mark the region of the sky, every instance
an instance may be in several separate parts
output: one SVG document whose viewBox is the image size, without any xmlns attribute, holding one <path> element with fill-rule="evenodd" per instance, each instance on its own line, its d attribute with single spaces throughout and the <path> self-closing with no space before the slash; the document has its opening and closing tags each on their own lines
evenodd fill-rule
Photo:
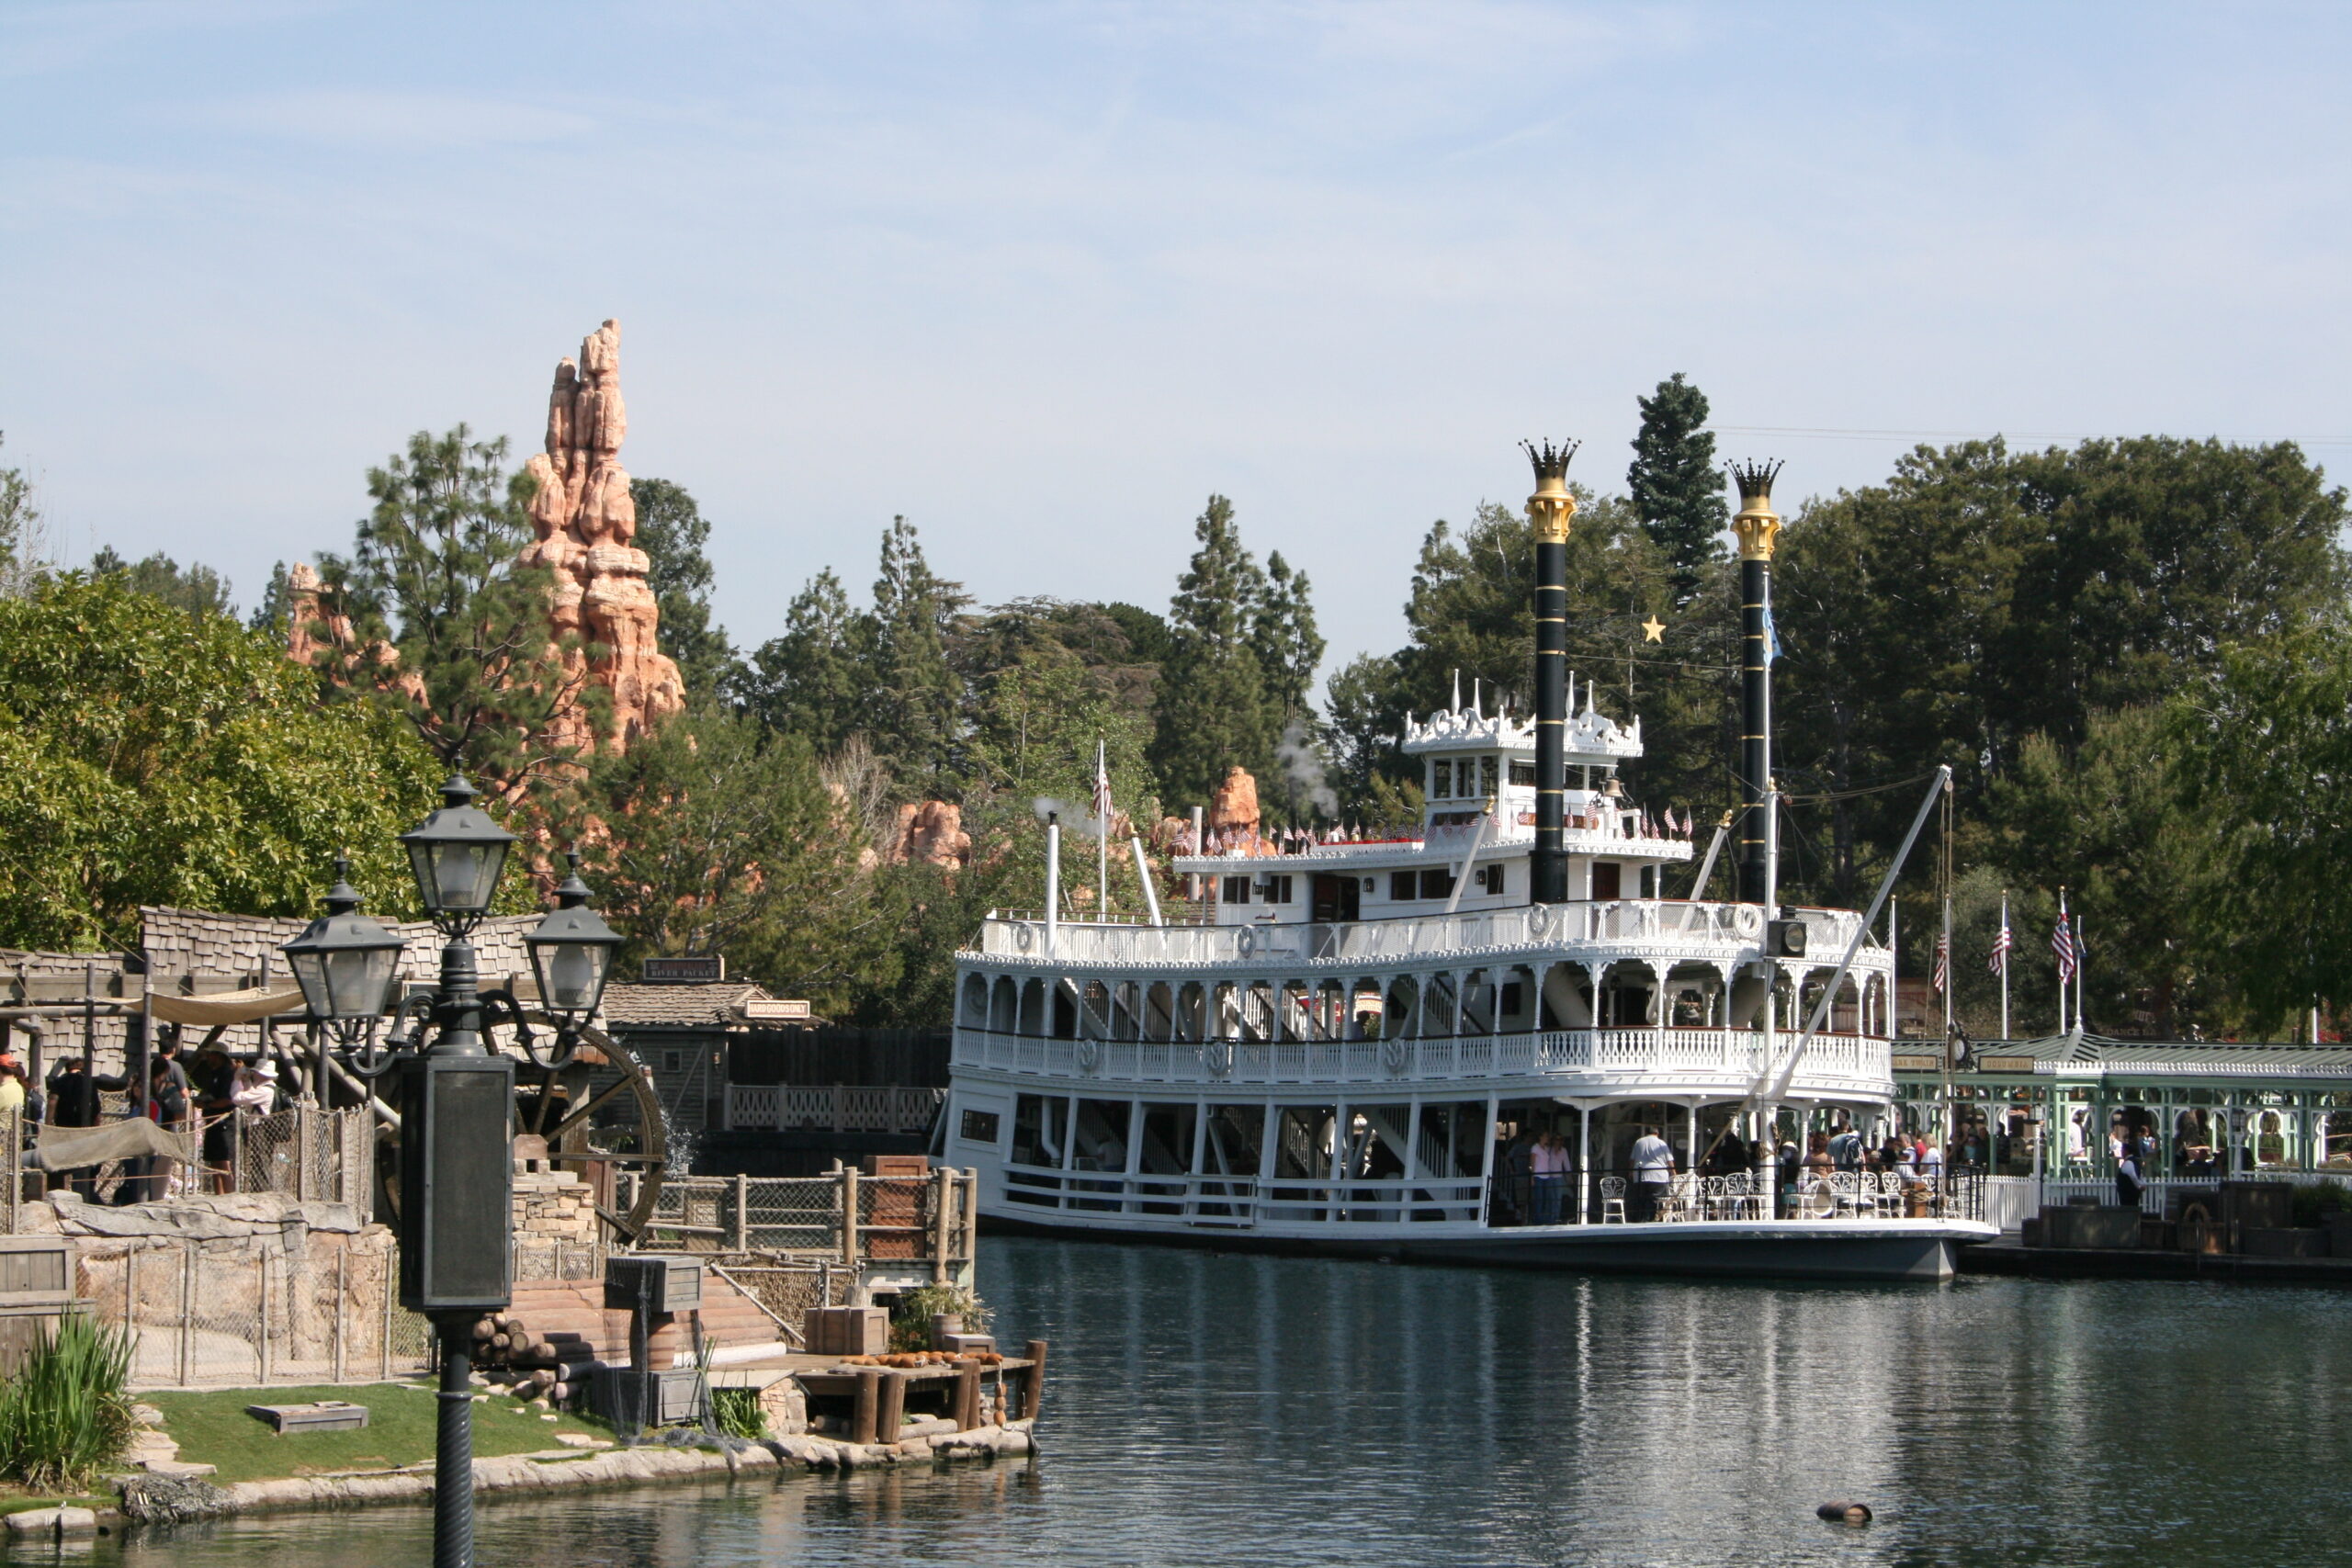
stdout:
<svg viewBox="0 0 2352 1568">
<path fill-rule="evenodd" d="M 1336 664 L 1399 645 L 1413 553 L 1430 523 L 1527 494 L 1521 436 L 1582 438 L 1574 477 L 1622 491 L 1640 395 L 1679 370 L 1709 394 L 1723 456 L 1785 457 L 1781 503 L 1878 481 L 1912 444 L 2003 432 L 2025 443 L 2148 433 L 2299 441 L 2331 468 L 2352 463 L 2345 8 L 2318 6 L 1255 4 L 362 5 L 6 0 L 0 23 L 0 457 L 27 468 L 69 564 L 102 547 L 213 565 L 250 605 L 275 563 L 349 547 L 368 470 L 419 430 L 467 424 L 536 447 L 553 366 L 606 317 L 620 321 L 628 471 L 685 484 L 711 520 L 717 614 L 742 647 L 776 634 L 793 592 L 827 565 L 862 594 L 891 515 L 914 522 L 935 568 L 988 604 L 1033 593 L 1166 604 L 1207 494 L 1230 496 L 1246 543 L 1306 567 Z"/>
</svg>

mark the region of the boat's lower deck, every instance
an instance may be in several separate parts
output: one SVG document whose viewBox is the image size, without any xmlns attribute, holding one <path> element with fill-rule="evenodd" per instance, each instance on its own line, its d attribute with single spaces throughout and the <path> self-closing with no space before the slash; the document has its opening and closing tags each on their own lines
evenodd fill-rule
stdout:
<svg viewBox="0 0 2352 1568">
<path fill-rule="evenodd" d="M 1990 1224 L 1946 1219 L 1724 1221 L 1494 1227 L 1455 1222 L 1380 1223 L 1344 1225 L 1295 1222 L 1243 1226 L 1137 1215 L 1085 1214 L 1014 1206 L 983 1207 L 982 1224 L 994 1230 L 1284 1253 L 1363 1257 L 1401 1261 L 1728 1278 L 1858 1280 L 1938 1280 L 1953 1276 L 1955 1249 L 1998 1235 Z"/>
</svg>

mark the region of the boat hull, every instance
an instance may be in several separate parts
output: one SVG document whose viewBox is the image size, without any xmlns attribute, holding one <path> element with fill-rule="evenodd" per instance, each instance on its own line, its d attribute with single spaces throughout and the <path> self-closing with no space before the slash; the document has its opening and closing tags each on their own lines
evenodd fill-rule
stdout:
<svg viewBox="0 0 2352 1568">
<path fill-rule="evenodd" d="M 982 1228 L 996 1232 L 1301 1255 L 1341 1256 L 1435 1264 L 1519 1268 L 1594 1273 L 1832 1281 L 1939 1281 L 1953 1277 L 1958 1247 L 1995 1239 L 1995 1226 L 1962 1221 L 1909 1220 L 1866 1223 L 1776 1221 L 1608 1224 L 1491 1229 L 1420 1224 L 1331 1227 L 1284 1226 L 1112 1226 L 1086 1218 L 1045 1213 L 1012 1214 L 990 1209 L 981 1215 Z"/>
</svg>

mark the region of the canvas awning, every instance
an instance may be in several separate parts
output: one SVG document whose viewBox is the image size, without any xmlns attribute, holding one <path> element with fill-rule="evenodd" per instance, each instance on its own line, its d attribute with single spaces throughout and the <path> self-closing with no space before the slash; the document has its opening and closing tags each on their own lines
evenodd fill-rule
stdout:
<svg viewBox="0 0 2352 1568">
<path fill-rule="evenodd" d="M 157 991 L 148 1002 L 155 1018 L 176 1024 L 212 1027 L 248 1023 L 277 1015 L 303 1012 L 307 1008 L 299 987 L 288 982 L 270 987 L 254 987 L 198 997 L 171 996 Z"/>
</svg>

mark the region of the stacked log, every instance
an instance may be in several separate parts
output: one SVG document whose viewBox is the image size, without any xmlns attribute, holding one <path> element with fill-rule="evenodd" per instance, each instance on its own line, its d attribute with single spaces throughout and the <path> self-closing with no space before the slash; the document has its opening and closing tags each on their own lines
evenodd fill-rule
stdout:
<svg viewBox="0 0 2352 1568">
<path fill-rule="evenodd" d="M 508 1386 L 519 1399 L 561 1405 L 584 1393 L 595 1359 L 594 1348 L 578 1332 L 557 1330 L 535 1331 L 518 1316 L 499 1314 L 482 1317 L 473 1325 L 474 1365 L 494 1384 Z"/>
</svg>

